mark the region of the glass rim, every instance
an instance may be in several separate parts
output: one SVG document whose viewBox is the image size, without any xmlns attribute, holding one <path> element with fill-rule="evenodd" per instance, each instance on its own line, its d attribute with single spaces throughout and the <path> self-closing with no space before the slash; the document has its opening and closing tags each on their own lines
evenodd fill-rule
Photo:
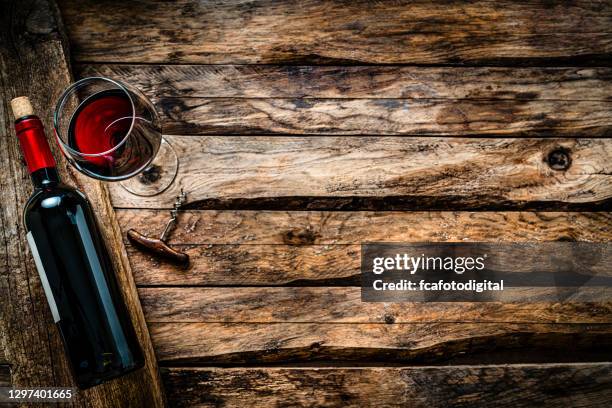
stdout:
<svg viewBox="0 0 612 408">
<path fill-rule="evenodd" d="M 123 145 L 128 139 L 132 132 L 135 123 L 136 117 L 135 105 L 129 90 L 126 85 L 118 81 L 109 78 L 98 76 L 83 78 L 69 85 L 63 92 L 59 98 L 54 110 L 53 119 L 54 132 L 59 145 L 67 156 L 88 157 L 102 157 L 111 154 Z M 84 153 L 74 149 L 64 142 L 61 136 L 60 121 L 61 112 L 69 96 L 77 89 L 87 83 L 96 80 L 109 82 L 115 85 L 126 94 L 130 102 L 132 111 L 131 118 L 131 123 L 129 128 L 119 143 L 114 146 L 110 149 L 99 153 Z"/>
</svg>

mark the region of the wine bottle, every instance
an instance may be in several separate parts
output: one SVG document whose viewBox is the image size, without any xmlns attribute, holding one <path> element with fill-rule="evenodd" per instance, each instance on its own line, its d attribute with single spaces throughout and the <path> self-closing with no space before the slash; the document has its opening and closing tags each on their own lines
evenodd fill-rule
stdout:
<svg viewBox="0 0 612 408">
<path fill-rule="evenodd" d="M 54 320 L 59 330 L 77 385 L 81 388 L 87 388 L 144 366 L 143 355 L 120 292 L 110 258 L 99 233 L 92 209 L 84 194 L 60 181 L 53 156 L 46 138 L 41 120 L 35 115 L 27 96 L 11 100 L 14 115 L 16 132 L 34 187 L 34 192 L 26 204 L 23 216 L 29 246 Z"/>
</svg>

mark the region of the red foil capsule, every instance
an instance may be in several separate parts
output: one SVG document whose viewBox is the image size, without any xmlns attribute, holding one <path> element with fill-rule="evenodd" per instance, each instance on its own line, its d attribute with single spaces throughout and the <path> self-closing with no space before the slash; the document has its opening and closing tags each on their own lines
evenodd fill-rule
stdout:
<svg viewBox="0 0 612 408">
<path fill-rule="evenodd" d="M 16 133 L 19 140 L 23 155 L 30 173 L 42 168 L 55 167 L 56 165 L 44 132 L 44 127 L 40 119 L 35 116 L 29 116 L 19 120 L 15 124 Z"/>
</svg>

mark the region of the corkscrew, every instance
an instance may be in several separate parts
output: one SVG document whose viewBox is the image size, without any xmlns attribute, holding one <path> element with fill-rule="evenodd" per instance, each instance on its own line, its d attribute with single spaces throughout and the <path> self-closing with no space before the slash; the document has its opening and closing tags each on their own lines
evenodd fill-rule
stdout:
<svg viewBox="0 0 612 408">
<path fill-rule="evenodd" d="M 127 235 L 128 239 L 136 246 L 148 252 L 177 264 L 185 266 L 189 265 L 189 256 L 182 252 L 176 250 L 172 248 L 165 242 L 169 234 L 173 231 L 176 226 L 178 214 L 180 208 L 186 200 L 186 193 L 181 189 L 180 195 L 176 197 L 173 208 L 170 212 L 171 217 L 167 223 L 159 239 L 146 236 L 133 229 L 128 230 Z"/>
</svg>

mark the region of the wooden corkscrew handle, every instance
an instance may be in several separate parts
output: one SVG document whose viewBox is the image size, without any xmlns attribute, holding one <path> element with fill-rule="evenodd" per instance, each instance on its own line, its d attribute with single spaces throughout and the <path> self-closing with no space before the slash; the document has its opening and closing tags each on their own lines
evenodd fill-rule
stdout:
<svg viewBox="0 0 612 408">
<path fill-rule="evenodd" d="M 145 236 L 133 229 L 127 231 L 127 238 L 136 246 L 154 255 L 161 257 L 178 265 L 185 266 L 189 265 L 189 256 L 170 247 L 166 243 L 160 239 Z"/>
</svg>

